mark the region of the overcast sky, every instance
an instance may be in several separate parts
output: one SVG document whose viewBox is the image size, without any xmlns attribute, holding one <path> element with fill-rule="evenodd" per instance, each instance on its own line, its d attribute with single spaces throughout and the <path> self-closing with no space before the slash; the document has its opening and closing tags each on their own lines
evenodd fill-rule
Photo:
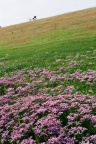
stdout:
<svg viewBox="0 0 96 144">
<path fill-rule="evenodd" d="M 96 7 L 96 0 L 0 0 L 0 26 L 6 26 L 15 24 L 29 21 L 29 19 L 34 17 L 36 15 L 38 19 L 44 18 L 61 14 L 66 13 L 73 11 L 84 9 L 92 7 Z"/>
</svg>

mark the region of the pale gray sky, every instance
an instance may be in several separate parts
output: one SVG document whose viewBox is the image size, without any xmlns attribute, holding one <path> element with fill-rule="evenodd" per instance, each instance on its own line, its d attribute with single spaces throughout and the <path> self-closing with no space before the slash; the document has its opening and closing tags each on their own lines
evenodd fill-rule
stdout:
<svg viewBox="0 0 96 144">
<path fill-rule="evenodd" d="M 49 17 L 61 14 L 66 13 L 73 11 L 84 9 L 92 7 L 96 7 L 96 0 L 0 0 L 0 26 L 6 26 L 15 24 L 29 21 L 29 19 L 34 17 L 34 15 L 36 15 L 38 19 Z"/>
</svg>

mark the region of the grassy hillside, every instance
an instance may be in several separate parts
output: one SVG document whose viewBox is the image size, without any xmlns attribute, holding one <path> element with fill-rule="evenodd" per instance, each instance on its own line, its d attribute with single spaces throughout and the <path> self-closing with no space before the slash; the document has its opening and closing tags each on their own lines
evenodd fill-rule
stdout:
<svg viewBox="0 0 96 144">
<path fill-rule="evenodd" d="M 84 10 L 70 13 L 50 18 L 43 19 L 16 25 L 3 28 L 0 29 L 0 144 L 86 144 L 96 144 L 96 8 L 92 8 Z"/>
<path fill-rule="evenodd" d="M 53 64 L 56 59 L 61 59 L 65 60 L 66 56 L 70 55 L 74 57 L 77 53 L 84 54 L 86 54 L 86 51 L 90 51 L 90 47 L 96 48 L 96 8 L 92 8 L 92 9 L 83 10 L 78 12 L 74 12 L 54 17 L 50 18 L 43 19 L 16 25 L 3 28 L 0 29 L 0 58 L 5 58 L 7 55 L 7 63 L 6 60 L 2 60 L 2 61 L 6 67 L 6 69 L 14 70 L 13 66 L 12 66 L 15 61 L 16 63 L 16 68 L 25 67 L 25 63 L 28 62 L 27 67 L 31 66 L 33 67 L 35 66 L 46 67 L 50 66 L 53 69 L 55 69 L 55 65 Z M 92 67 L 96 68 L 95 62 L 93 65 L 95 65 Z M 85 68 L 88 64 L 85 62 Z M 3 68 L 0 68 L 1 72 Z"/>
</svg>

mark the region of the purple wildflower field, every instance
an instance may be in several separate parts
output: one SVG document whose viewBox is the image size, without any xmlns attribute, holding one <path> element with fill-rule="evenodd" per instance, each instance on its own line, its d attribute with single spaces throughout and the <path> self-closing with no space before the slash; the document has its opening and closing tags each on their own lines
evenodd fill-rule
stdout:
<svg viewBox="0 0 96 144">
<path fill-rule="evenodd" d="M 89 89 L 89 94 L 85 94 L 77 91 L 76 82 L 74 85 L 74 81 L 88 85 L 96 84 L 96 70 L 90 70 L 86 72 L 82 72 L 78 70 L 76 72 L 69 74 L 63 74 L 62 71 L 63 68 L 59 68 L 58 71 L 53 71 L 48 69 L 42 68 L 35 68 L 32 70 L 22 70 L 11 72 L 8 76 L 7 74 L 3 77 L 0 78 L 0 143 L 3 144 L 96 144 L 96 96 L 92 94 L 92 90 Z M 69 81 L 71 81 L 71 85 L 65 84 Z"/>
<path fill-rule="evenodd" d="M 68 13 L 41 19 L 31 22 L 26 22 L 19 24 L 14 25 L 0 28 L 0 144 L 96 144 L 96 7 L 87 9 Z"/>
</svg>

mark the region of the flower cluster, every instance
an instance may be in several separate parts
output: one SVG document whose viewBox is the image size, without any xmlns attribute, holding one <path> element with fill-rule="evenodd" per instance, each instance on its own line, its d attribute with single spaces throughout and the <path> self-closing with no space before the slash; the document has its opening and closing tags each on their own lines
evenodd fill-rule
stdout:
<svg viewBox="0 0 96 144">
<path fill-rule="evenodd" d="M 7 143 L 12 144 L 10 143 L 17 144 L 40 144 L 38 143 L 45 144 L 75 144 L 75 143 L 79 144 L 89 143 L 96 144 L 96 100 L 95 96 L 90 96 L 78 93 L 71 93 L 76 90 L 72 85 L 67 87 L 63 90 L 63 94 L 53 95 L 48 94 L 48 84 L 51 91 L 60 90 L 64 84 L 62 81 L 70 80 L 75 79 L 82 81 L 82 77 L 86 81 L 93 82 L 96 76 L 96 71 L 89 71 L 85 73 L 77 73 L 68 75 L 66 74 L 59 74 L 54 71 L 46 70 L 48 69 L 42 69 L 36 68 L 33 70 L 23 70 L 15 72 L 0 78 L 0 136 L 0 143 L 3 144 Z M 61 81 L 60 86 L 51 87 L 54 82 Z"/>
</svg>

